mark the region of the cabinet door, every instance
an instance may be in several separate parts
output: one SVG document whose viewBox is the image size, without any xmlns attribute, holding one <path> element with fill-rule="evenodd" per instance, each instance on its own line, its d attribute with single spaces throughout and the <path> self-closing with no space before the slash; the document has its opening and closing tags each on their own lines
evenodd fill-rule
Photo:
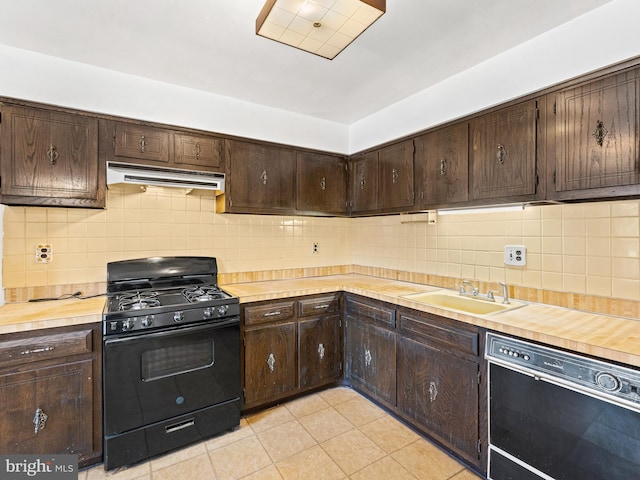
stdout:
<svg viewBox="0 0 640 480">
<path fill-rule="evenodd" d="M 537 108 L 534 100 L 479 117 L 471 122 L 472 148 L 470 153 L 471 183 L 471 194 L 473 200 L 532 195 L 536 193 L 536 140 Z"/>
<path fill-rule="evenodd" d="M 174 160 L 176 167 L 183 168 L 193 167 L 200 170 L 207 170 L 221 172 L 223 167 L 223 139 L 210 136 L 183 134 L 175 134 L 175 156 Z"/>
<path fill-rule="evenodd" d="M 297 210 L 303 212 L 319 212 L 323 213 L 341 215 L 346 213 L 346 202 L 347 190 L 345 160 L 340 157 L 311 153 L 298 153 L 296 154 L 297 188 Z"/>
<path fill-rule="evenodd" d="M 444 128 L 422 136 L 415 139 L 417 188 L 420 208 L 427 208 L 431 206 L 468 201 L 468 124 L 464 123 Z"/>
<path fill-rule="evenodd" d="M 227 172 L 227 205 L 230 212 L 278 213 L 293 212 L 295 199 L 295 159 L 293 150 L 265 145 L 233 141 L 230 148 L 229 168 Z"/>
<path fill-rule="evenodd" d="M 166 166 L 170 160 L 171 143 L 173 139 L 171 131 L 154 127 L 122 123 L 115 123 L 114 128 L 114 154 L 117 159 L 121 161 L 127 161 L 127 159 L 136 159 L 138 163 L 164 164 Z"/>
<path fill-rule="evenodd" d="M 406 337 L 400 337 L 398 343 L 398 409 L 450 447 L 470 460 L 477 462 L 478 458 L 477 446 L 479 437 L 479 409 L 478 364 L 452 355 Z"/>
<path fill-rule="evenodd" d="M 78 454 L 81 460 L 93 453 L 93 388 L 92 383 L 93 363 L 91 359 L 86 360 L 33 369 L 0 376 L 0 403 L 3 409 L 3 414 L 0 418 L 0 451 L 9 454 L 28 454 L 39 453 Z"/>
<path fill-rule="evenodd" d="M 379 151 L 379 168 L 381 199 L 380 206 L 383 210 L 405 208 L 412 207 L 414 203 L 414 149 L 413 140 L 407 141 L 384 148 Z"/>
<path fill-rule="evenodd" d="M 98 121 L 92 118 L 32 108 L 4 106 L 2 110 L 1 147 L 2 151 L 1 174 L 3 203 L 91 207 L 103 207 L 105 194 L 104 169 L 100 167 L 98 159 Z"/>
<path fill-rule="evenodd" d="M 351 383 L 390 405 L 395 405 L 396 399 L 396 355 L 395 332 L 360 320 L 351 316 L 347 316 L 345 322 L 345 376 Z"/>
<path fill-rule="evenodd" d="M 308 388 L 327 384 L 338 380 L 340 376 L 340 315 L 335 315 L 300 321 L 299 326 L 299 382 L 300 388 Z"/>
<path fill-rule="evenodd" d="M 296 388 L 297 373 L 296 358 L 296 323 L 291 323 L 247 330 L 244 335 L 245 345 L 245 404 L 249 406 L 281 397 L 293 392 Z"/>
<path fill-rule="evenodd" d="M 355 213 L 376 211 L 378 208 L 378 152 L 371 152 L 354 159 L 351 164 L 350 177 L 351 212 Z"/>
<path fill-rule="evenodd" d="M 568 191 L 628 185 L 640 183 L 640 172 L 638 162 L 638 87 L 637 70 L 613 76 L 560 92 L 556 98 L 556 191 Z"/>
</svg>

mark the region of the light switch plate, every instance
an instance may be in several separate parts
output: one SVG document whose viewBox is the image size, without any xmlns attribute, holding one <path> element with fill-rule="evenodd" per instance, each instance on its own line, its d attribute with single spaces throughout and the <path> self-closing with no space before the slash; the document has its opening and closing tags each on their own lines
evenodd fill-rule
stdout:
<svg viewBox="0 0 640 480">
<path fill-rule="evenodd" d="M 526 266 L 526 247 L 523 245 L 506 245 L 504 248 L 504 262 L 506 265 L 517 266 Z"/>
</svg>

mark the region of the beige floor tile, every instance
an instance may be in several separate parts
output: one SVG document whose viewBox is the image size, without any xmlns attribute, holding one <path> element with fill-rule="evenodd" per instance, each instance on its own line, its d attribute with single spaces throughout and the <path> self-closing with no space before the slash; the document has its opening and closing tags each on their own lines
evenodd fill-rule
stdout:
<svg viewBox="0 0 640 480">
<path fill-rule="evenodd" d="M 397 462 L 388 456 L 376 462 L 355 473 L 350 476 L 350 480 L 415 480 L 415 477 L 404 468 Z"/>
<path fill-rule="evenodd" d="M 258 471 L 252 474 L 242 478 L 242 480 L 283 480 L 283 478 L 274 464 L 264 469 Z"/>
<path fill-rule="evenodd" d="M 147 462 L 129 467 L 119 469 L 115 469 L 106 473 L 102 464 L 87 471 L 87 480 L 97 480 L 101 479 L 120 480 L 136 480 L 150 474 L 150 464 Z"/>
<path fill-rule="evenodd" d="M 247 420 L 244 418 L 240 420 L 240 425 L 238 429 L 226 433 L 210 439 L 204 442 L 205 447 L 210 451 L 214 450 L 223 446 L 225 446 L 247 437 L 254 435 L 254 432 Z"/>
<path fill-rule="evenodd" d="M 188 447 L 182 448 L 176 451 L 159 457 L 153 458 L 150 462 L 151 470 L 155 472 L 156 471 L 181 462 L 206 454 L 207 450 L 203 442 Z"/>
<path fill-rule="evenodd" d="M 263 432 L 258 433 L 257 436 L 274 463 L 280 461 L 293 455 L 316 444 L 316 442 L 298 421 L 291 422 L 277 426 Z"/>
<path fill-rule="evenodd" d="M 371 422 L 387 414 L 381 409 L 363 397 L 358 397 L 334 406 L 334 408 L 352 423 L 358 427 Z"/>
<path fill-rule="evenodd" d="M 439 480 L 448 479 L 463 470 L 463 466 L 433 445 L 425 440 L 421 439 L 399 450 L 391 455 L 394 459 L 420 480 Z"/>
<path fill-rule="evenodd" d="M 303 427 L 310 433 L 317 442 L 323 442 L 350 430 L 355 428 L 354 425 L 333 408 L 328 408 L 303 417 L 298 420 Z"/>
<path fill-rule="evenodd" d="M 153 480 L 173 480 L 177 479 L 200 480 L 211 480 L 215 478 L 214 471 L 209 457 L 206 453 L 199 456 L 191 458 L 185 461 L 171 465 L 153 472 Z"/>
<path fill-rule="evenodd" d="M 320 446 L 315 446 L 276 464 L 284 480 L 341 480 L 346 478 L 345 474 L 339 467 Z"/>
<path fill-rule="evenodd" d="M 470 470 L 467 469 L 463 470 L 463 471 L 451 478 L 451 480 L 477 480 L 483 478 Z"/>
<path fill-rule="evenodd" d="M 329 455 L 340 467 L 344 471 L 349 475 L 371 464 L 385 456 L 385 452 L 358 430 L 351 430 L 329 440 L 321 444 L 322 447 Z"/>
<path fill-rule="evenodd" d="M 412 443 L 420 438 L 419 435 L 397 420 L 390 416 L 386 415 L 380 418 L 359 428 L 359 429 L 386 452 L 391 453 L 400 449 Z"/>
<path fill-rule="evenodd" d="M 314 413 L 327 408 L 330 406 L 323 398 L 316 394 L 314 394 L 286 403 L 284 406 L 297 418 Z"/>
<path fill-rule="evenodd" d="M 264 411 L 259 412 L 246 417 L 246 419 L 255 433 L 258 433 L 278 425 L 286 423 L 295 419 L 288 409 L 283 406 L 277 406 Z"/>
<path fill-rule="evenodd" d="M 347 401 L 355 398 L 359 398 L 362 396 L 356 392 L 352 389 L 347 387 L 338 387 L 336 388 L 332 388 L 318 393 L 325 401 L 331 405 L 336 405 Z"/>
<path fill-rule="evenodd" d="M 217 479 L 222 480 L 228 480 L 237 479 L 253 473 L 269 466 L 272 462 L 269 456 L 262 446 L 260 442 L 254 435 L 218 449 L 208 453 Z"/>
<path fill-rule="evenodd" d="M 82 471 L 78 472 L 78 480 L 85 480 L 87 479 L 88 471 L 86 470 L 84 471 Z"/>
</svg>

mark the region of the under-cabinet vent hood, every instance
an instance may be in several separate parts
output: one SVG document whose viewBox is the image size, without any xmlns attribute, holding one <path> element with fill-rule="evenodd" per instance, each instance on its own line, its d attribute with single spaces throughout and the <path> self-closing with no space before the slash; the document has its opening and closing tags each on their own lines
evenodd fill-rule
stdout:
<svg viewBox="0 0 640 480">
<path fill-rule="evenodd" d="M 215 190 L 223 194 L 225 177 L 223 173 L 217 173 L 160 167 L 113 162 L 107 162 L 107 185 L 123 183 L 194 189 L 198 189 Z"/>
</svg>

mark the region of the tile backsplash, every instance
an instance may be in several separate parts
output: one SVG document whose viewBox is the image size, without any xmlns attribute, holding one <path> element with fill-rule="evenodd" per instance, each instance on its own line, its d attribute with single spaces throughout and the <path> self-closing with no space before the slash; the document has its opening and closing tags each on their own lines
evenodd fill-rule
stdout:
<svg viewBox="0 0 640 480">
<path fill-rule="evenodd" d="M 4 214 L 3 264 L 3 288 L 12 288 L 104 282 L 106 278 L 106 262 L 158 255 L 209 255 L 218 257 L 220 273 L 228 273 L 356 265 L 494 282 L 504 281 L 513 285 L 557 291 L 640 300 L 640 200 L 526 207 L 523 211 L 439 216 L 435 225 L 417 222 L 403 223 L 407 218 L 414 220 L 422 217 L 396 215 L 353 219 L 312 217 L 220 214 L 215 212 L 215 200 L 212 193 L 188 193 L 184 190 L 149 187 L 146 192 L 133 185 L 122 185 L 109 188 L 106 210 L 30 207 L 6 207 Z M 524 267 L 506 267 L 503 262 L 503 245 L 526 245 L 528 264 Z M 35 263 L 36 244 L 52 244 L 53 256 L 51 263 Z M 318 243 L 318 253 L 313 253 L 313 243 Z"/>
</svg>

